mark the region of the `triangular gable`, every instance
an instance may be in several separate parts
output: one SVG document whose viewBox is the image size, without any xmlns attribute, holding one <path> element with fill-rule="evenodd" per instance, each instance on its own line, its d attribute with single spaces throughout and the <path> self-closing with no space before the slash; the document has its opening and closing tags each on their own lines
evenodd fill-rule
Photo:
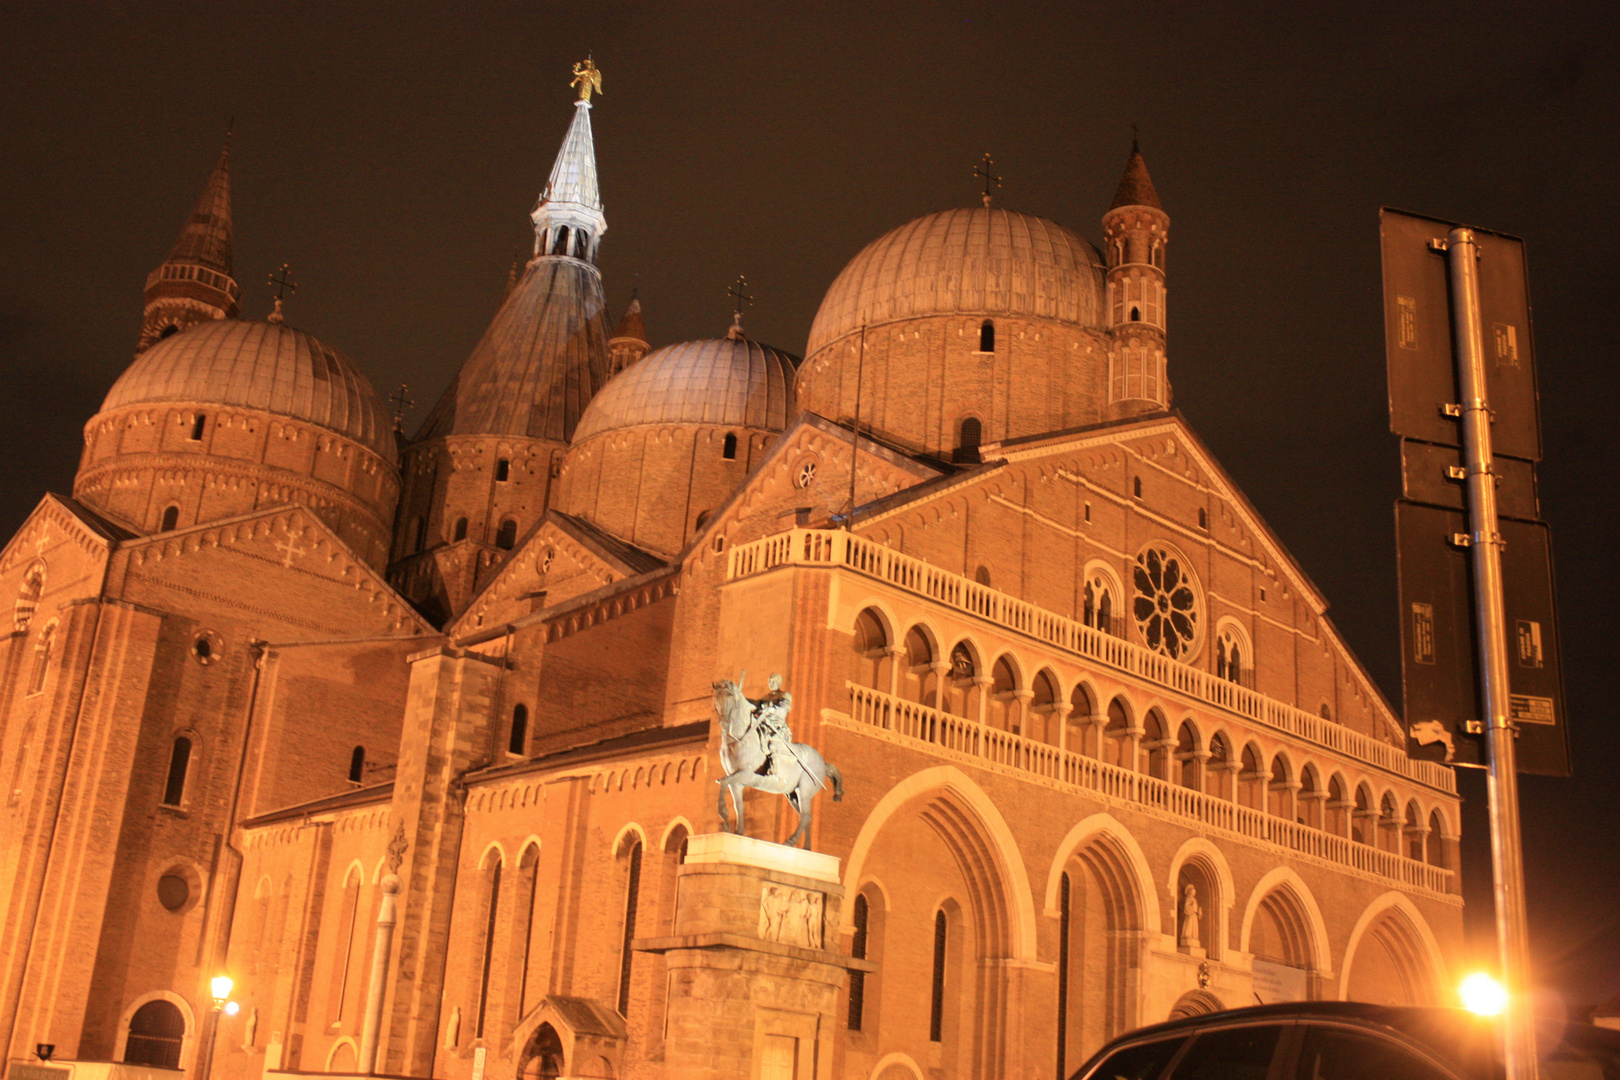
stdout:
<svg viewBox="0 0 1620 1080">
<path fill-rule="evenodd" d="M 1044 477 L 1080 479 L 1116 472 L 1123 481 L 1131 462 L 1168 471 L 1209 488 L 1216 496 L 1218 512 L 1231 516 L 1226 523 L 1240 536 L 1238 547 L 1259 566 L 1305 600 L 1325 639 L 1339 652 L 1353 676 L 1355 689 L 1373 705 L 1372 713 L 1390 726 L 1390 733 L 1404 739 L 1394 710 L 1326 614 L 1327 600 L 1179 412 L 1168 412 L 980 447 L 987 464 L 895 494 L 862 508 L 854 521 L 858 533 L 882 540 L 885 522 L 917 512 L 922 504 L 958 499 L 965 491 L 983 492 L 1002 483 L 1006 467 L 1028 462 L 1038 467 Z M 992 489 L 986 496 L 994 498 L 1000 493 Z"/>
<path fill-rule="evenodd" d="M 279 623 L 285 628 L 281 640 L 299 640 L 311 635 L 323 638 L 437 633 L 416 610 L 317 516 L 303 506 L 284 506 L 123 542 L 110 585 L 121 598 L 171 610 L 200 601 Z"/>
<path fill-rule="evenodd" d="M 858 447 L 855 498 L 863 516 L 867 504 L 921 484 L 954 477 L 949 466 L 912 457 L 862 433 L 856 440 L 851 429 L 811 412 L 802 412 L 773 443 L 730 498 L 723 503 L 675 560 L 683 563 L 694 557 L 703 561 L 723 550 L 792 527 L 796 521 L 811 523 L 843 519 L 850 507 L 850 465 L 852 444 Z"/>
<path fill-rule="evenodd" d="M 573 516 L 551 509 L 520 543 L 462 613 L 445 630 L 452 638 L 492 625 L 510 622 L 546 606 L 553 606 L 602 587 L 667 566 L 663 560 Z"/>
<path fill-rule="evenodd" d="M 53 548 L 62 543 L 70 543 L 86 555 L 104 560 L 116 544 L 133 536 L 128 531 L 98 515 L 71 498 L 47 493 L 0 553 L 0 574 L 8 573 L 20 565 L 43 557 Z"/>
</svg>

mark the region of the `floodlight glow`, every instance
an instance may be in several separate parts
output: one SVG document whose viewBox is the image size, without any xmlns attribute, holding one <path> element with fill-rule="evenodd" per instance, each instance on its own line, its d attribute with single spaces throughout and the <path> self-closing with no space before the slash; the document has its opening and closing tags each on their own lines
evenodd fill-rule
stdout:
<svg viewBox="0 0 1620 1080">
<path fill-rule="evenodd" d="M 228 1001 L 223 1008 L 223 1012 L 228 1016 L 236 1016 L 240 1009 L 240 1004 L 234 1001 Z"/>
<path fill-rule="evenodd" d="M 1507 1007 L 1509 995 L 1505 987 L 1494 978 L 1484 972 L 1476 972 L 1466 977 L 1459 986 L 1459 993 L 1463 1006 L 1471 1012 L 1484 1016 L 1496 1016 L 1502 1014 Z"/>
</svg>

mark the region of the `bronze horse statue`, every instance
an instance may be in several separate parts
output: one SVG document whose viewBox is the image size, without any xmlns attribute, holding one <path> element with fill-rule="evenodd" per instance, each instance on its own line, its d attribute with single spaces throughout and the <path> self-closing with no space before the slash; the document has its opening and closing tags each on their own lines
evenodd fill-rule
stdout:
<svg viewBox="0 0 1620 1080">
<path fill-rule="evenodd" d="M 773 693 L 773 698 L 757 703 L 745 697 L 737 683 L 727 680 L 713 684 L 715 709 L 721 723 L 721 763 L 727 774 L 719 782 L 718 808 L 721 828 L 741 835 L 744 829 L 744 789 L 749 788 L 784 795 L 799 816 L 797 828 L 786 844 L 797 847 L 806 838 L 813 818 L 812 799 L 830 781 L 835 802 L 843 800 L 842 773 L 809 745 L 770 739 L 767 725 L 761 723 L 763 712 L 774 707 L 779 710 L 782 721 L 791 702 L 790 696 Z M 735 811 L 735 823 L 729 820 L 726 803 L 728 791 Z"/>
</svg>

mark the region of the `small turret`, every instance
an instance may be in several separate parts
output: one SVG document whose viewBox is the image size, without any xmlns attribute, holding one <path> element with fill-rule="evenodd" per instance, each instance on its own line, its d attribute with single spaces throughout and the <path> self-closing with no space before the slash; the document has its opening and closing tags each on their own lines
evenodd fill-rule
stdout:
<svg viewBox="0 0 1620 1080">
<path fill-rule="evenodd" d="M 638 294 L 634 294 L 609 343 L 609 375 L 615 374 L 638 361 L 648 353 L 650 349 Z"/>
<path fill-rule="evenodd" d="M 1107 295 L 1107 325 L 1115 343 L 1110 355 L 1108 412 L 1115 417 L 1168 408 L 1171 398 L 1166 372 L 1166 306 L 1165 263 L 1169 218 L 1163 210 L 1138 145 L 1133 138 L 1132 151 L 1111 207 L 1103 218 Z"/>
<path fill-rule="evenodd" d="M 577 67 L 575 85 L 580 87 L 580 94 L 575 103 L 576 112 L 549 177 L 548 183 L 531 215 L 536 231 L 534 254 L 536 258 L 547 256 L 568 256 L 595 263 L 601 236 L 607 227 L 601 200 L 592 133 L 589 117 L 591 91 L 600 92 L 600 74 L 588 60 Z"/>
<path fill-rule="evenodd" d="M 241 290 L 232 276 L 232 226 L 229 173 L 229 135 L 221 157 L 168 259 L 150 273 L 146 281 L 144 313 L 136 351 L 137 356 L 157 341 L 199 322 L 237 317 Z"/>
</svg>

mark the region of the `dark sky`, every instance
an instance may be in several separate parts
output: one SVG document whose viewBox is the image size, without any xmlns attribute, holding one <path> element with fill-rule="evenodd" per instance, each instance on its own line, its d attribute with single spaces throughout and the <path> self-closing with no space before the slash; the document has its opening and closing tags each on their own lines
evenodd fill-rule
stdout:
<svg viewBox="0 0 1620 1080">
<path fill-rule="evenodd" d="M 568 67 L 591 49 L 606 81 L 593 118 L 607 217 L 601 265 L 616 315 L 638 280 L 654 345 L 719 333 L 728 323 L 727 285 L 744 272 L 757 299 L 747 318 L 752 335 L 799 354 L 824 289 L 860 246 L 913 216 L 974 201 L 973 166 L 990 150 L 1004 179 L 1003 205 L 1056 219 L 1094 241 L 1127 155 L 1133 121 L 1171 223 L 1169 365 L 1178 405 L 1334 604 L 1331 615 L 1398 709 L 1400 674 L 1391 500 L 1398 494 L 1398 443 L 1387 433 L 1376 212 L 1385 204 L 1520 235 L 1529 245 L 1545 436 L 1542 506 L 1555 534 L 1575 778 L 1528 778 L 1522 787 L 1533 943 L 1541 980 L 1577 1006 L 1620 992 L 1619 726 L 1604 688 L 1620 591 L 1613 555 L 1620 454 L 1598 410 L 1617 402 L 1617 175 L 1620 58 L 1611 4 L 1409 3 L 1296 4 L 936 3 L 201 4 L 24 3 L 9 8 L 0 94 L 0 536 L 9 536 L 45 490 L 70 491 L 82 426 L 132 354 L 145 274 L 166 256 L 234 118 L 235 263 L 249 317 L 268 312 L 267 272 L 287 260 L 300 287 L 288 319 L 353 355 L 382 391 L 408 381 L 422 417 L 491 316 L 569 116 Z M 1490 893 L 1482 782 L 1465 775 L 1469 919 L 1488 945 Z"/>
</svg>

